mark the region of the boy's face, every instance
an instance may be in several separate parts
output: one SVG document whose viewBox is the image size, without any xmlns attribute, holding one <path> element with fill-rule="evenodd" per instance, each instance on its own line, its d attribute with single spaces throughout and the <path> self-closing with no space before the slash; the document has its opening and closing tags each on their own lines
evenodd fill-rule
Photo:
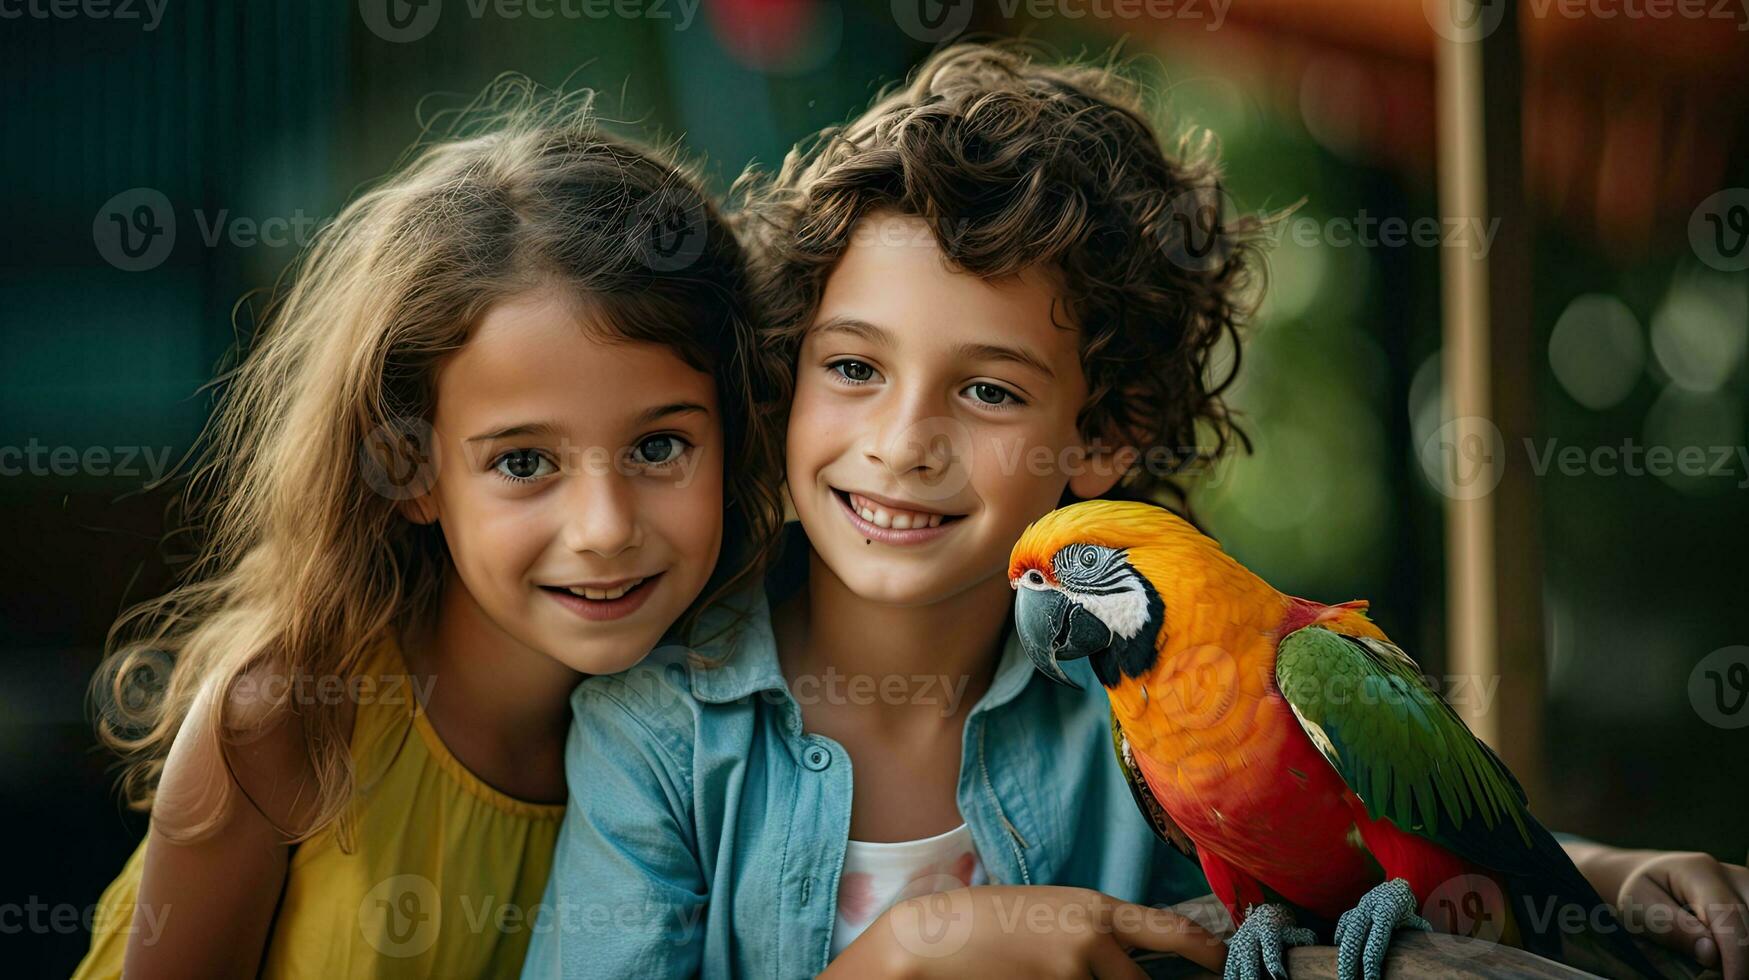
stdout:
<svg viewBox="0 0 1749 980">
<path fill-rule="evenodd" d="M 438 520 L 467 600 L 500 632 L 585 674 L 624 670 L 646 655 L 701 591 L 716 563 L 722 538 L 722 434 L 714 380 L 660 345 L 602 339 L 575 305 L 544 289 L 505 300 L 488 310 L 466 344 L 439 369 L 435 412 L 436 480 L 429 493 L 408 503 L 415 520 Z"/>
<path fill-rule="evenodd" d="M 1066 317 L 1050 274 L 1036 270 L 1010 281 L 990 282 L 949 267 L 926 224 L 917 218 L 882 213 L 864 218 L 827 282 L 818 312 L 801 346 L 787 442 L 788 489 L 811 544 L 833 573 L 863 599 L 902 606 L 939 602 L 1005 573 L 1010 549 L 1027 524 L 1055 507 L 1067 485 L 1081 496 L 1097 496 L 1117 481 L 1109 460 L 1087 460 L 1075 420 L 1088 394 L 1078 353 L 1078 331 L 1052 321 Z"/>
</svg>

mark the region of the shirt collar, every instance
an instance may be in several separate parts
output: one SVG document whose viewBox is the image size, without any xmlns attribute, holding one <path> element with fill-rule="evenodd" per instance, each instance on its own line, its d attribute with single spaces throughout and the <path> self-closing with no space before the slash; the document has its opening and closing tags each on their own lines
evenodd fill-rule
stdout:
<svg viewBox="0 0 1749 980">
<path fill-rule="evenodd" d="M 733 702 L 767 690 L 787 691 L 788 687 L 779 666 L 766 590 L 759 585 L 736 594 L 709 608 L 701 616 L 700 631 L 707 639 L 694 649 L 696 656 L 688 658 L 688 669 L 693 696 L 711 704 Z"/>
<path fill-rule="evenodd" d="M 1004 644 L 991 685 L 973 711 L 978 712 L 998 708 L 1015 699 L 1034 679 L 1037 672 L 1023 648 L 1011 620 L 1004 630 Z"/>
</svg>

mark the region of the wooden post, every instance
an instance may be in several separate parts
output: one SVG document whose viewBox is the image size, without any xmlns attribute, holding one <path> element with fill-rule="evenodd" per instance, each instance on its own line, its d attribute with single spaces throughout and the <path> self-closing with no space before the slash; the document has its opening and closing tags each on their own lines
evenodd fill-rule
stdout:
<svg viewBox="0 0 1749 980">
<path fill-rule="evenodd" d="M 1435 43 L 1439 206 L 1446 228 L 1463 228 L 1457 244 L 1442 249 L 1445 423 L 1440 432 L 1446 496 L 1448 674 L 1457 676 L 1454 704 L 1478 735 L 1499 751 L 1535 801 L 1543 796 L 1544 762 L 1542 743 L 1545 677 L 1541 568 L 1536 489 L 1523 447 L 1534 432 L 1534 392 L 1540 353 L 1531 324 L 1529 268 L 1532 232 L 1522 199 L 1521 69 L 1516 5 L 1506 0 L 1452 0 L 1468 13 L 1469 31 L 1443 30 Z M 1477 18 L 1478 2 L 1504 5 L 1496 20 Z M 1489 698 L 1476 697 L 1488 684 L 1497 684 Z"/>
</svg>

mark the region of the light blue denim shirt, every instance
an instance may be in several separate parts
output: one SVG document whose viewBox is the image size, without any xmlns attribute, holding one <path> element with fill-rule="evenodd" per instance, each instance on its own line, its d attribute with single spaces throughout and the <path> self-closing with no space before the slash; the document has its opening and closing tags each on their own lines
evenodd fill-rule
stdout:
<svg viewBox="0 0 1749 980">
<path fill-rule="evenodd" d="M 765 592 L 757 589 L 708 612 L 707 627 L 743 609 L 746 624 L 723 645 L 698 651 L 721 665 L 699 665 L 682 646 L 663 646 L 630 672 L 586 679 L 573 695 L 574 719 L 565 755 L 570 796 L 545 897 L 525 966 L 524 978 L 724 976 L 778 978 L 814 976 L 827 965 L 851 814 L 852 761 L 838 742 L 803 731 L 801 710 L 779 668 Z M 966 717 L 957 799 L 991 884 L 1085 886 L 1131 901 L 1165 905 L 1208 892 L 1197 864 L 1156 839 L 1139 813 L 1112 754 L 1107 697 L 1082 663 L 1068 666 L 1085 691 L 1074 691 L 1037 676 L 1010 628 L 992 684 Z"/>
</svg>

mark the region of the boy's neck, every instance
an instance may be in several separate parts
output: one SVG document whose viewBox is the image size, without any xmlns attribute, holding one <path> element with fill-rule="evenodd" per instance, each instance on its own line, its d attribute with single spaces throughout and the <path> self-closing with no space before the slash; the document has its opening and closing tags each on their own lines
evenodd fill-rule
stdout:
<svg viewBox="0 0 1749 980">
<path fill-rule="evenodd" d="M 805 603 L 794 604 L 793 615 L 783 617 L 792 642 L 779 644 L 786 674 L 792 682 L 801 675 L 826 676 L 830 670 L 842 677 L 872 676 L 876 685 L 885 677 L 913 679 L 945 677 L 961 695 L 954 716 L 960 716 L 977 702 L 990 685 L 1001 656 L 1004 633 L 1012 612 L 1012 588 L 998 574 L 954 596 L 929 605 L 897 606 L 870 601 L 853 593 L 811 549 Z M 913 704 L 906 698 L 890 705 L 887 698 L 876 698 L 870 707 L 900 713 Z M 940 717 L 940 705 L 914 705 Z"/>
</svg>

